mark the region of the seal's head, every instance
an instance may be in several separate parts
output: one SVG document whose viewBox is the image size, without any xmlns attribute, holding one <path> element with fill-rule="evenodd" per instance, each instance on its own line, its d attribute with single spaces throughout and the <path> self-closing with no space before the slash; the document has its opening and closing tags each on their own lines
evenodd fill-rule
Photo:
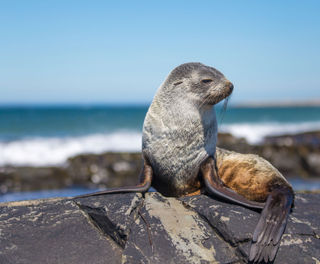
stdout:
<svg viewBox="0 0 320 264">
<path fill-rule="evenodd" d="M 186 63 L 177 67 L 170 73 L 165 82 L 164 85 L 166 92 L 170 92 L 174 94 L 184 95 L 185 98 L 189 100 L 194 104 L 202 106 L 211 106 L 219 102 L 227 97 L 232 93 L 233 89 L 233 84 L 219 71 L 212 67 L 210 67 L 200 63 Z"/>
</svg>

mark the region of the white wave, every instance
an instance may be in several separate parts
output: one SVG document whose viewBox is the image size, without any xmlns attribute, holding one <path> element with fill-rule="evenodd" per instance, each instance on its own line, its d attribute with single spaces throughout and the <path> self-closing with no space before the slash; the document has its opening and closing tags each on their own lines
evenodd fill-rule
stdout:
<svg viewBox="0 0 320 264">
<path fill-rule="evenodd" d="M 111 134 L 95 134 L 79 137 L 55 138 L 29 138 L 8 142 L 0 142 L 0 166 L 7 165 L 26 166 L 39 166 L 60 165 L 64 163 L 68 158 L 81 153 L 102 153 L 108 151 L 133 152 L 141 150 L 141 133 L 135 132 L 116 132 Z M 315 130 L 320 130 L 320 122 L 305 122 L 303 123 L 242 123 L 224 124 L 219 127 L 219 132 L 227 132 L 237 137 L 244 137 L 249 143 L 256 144 L 261 142 L 265 136 L 272 135 L 290 134 Z"/>
<path fill-rule="evenodd" d="M 141 150 L 141 134 L 133 132 L 119 132 L 111 134 L 93 134 L 80 137 L 58 138 L 35 138 L 23 139 L 10 142 L 0 142 L 0 165 L 12 165 L 25 166 L 23 165 L 39 166 L 58 165 L 62 164 L 70 157 L 82 153 L 101 153 L 107 151 L 115 151 L 132 152 Z"/>
<path fill-rule="evenodd" d="M 320 122 L 312 122 L 290 123 L 284 123 L 273 122 L 269 123 L 242 123 L 224 124 L 220 126 L 219 131 L 221 132 L 230 133 L 237 137 L 242 137 L 246 139 L 249 143 L 254 144 L 258 144 L 263 141 L 264 137 L 274 135 L 292 134 L 305 132 L 317 130 L 320 130 Z"/>
</svg>

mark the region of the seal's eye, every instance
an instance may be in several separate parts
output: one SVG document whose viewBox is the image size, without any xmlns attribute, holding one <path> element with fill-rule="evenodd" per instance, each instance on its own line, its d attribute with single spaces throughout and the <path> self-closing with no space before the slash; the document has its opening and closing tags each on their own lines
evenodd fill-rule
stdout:
<svg viewBox="0 0 320 264">
<path fill-rule="evenodd" d="M 213 81 L 212 79 L 204 79 L 200 81 L 203 83 L 209 83 Z"/>
<path fill-rule="evenodd" d="M 173 84 L 176 85 L 174 86 L 181 84 L 182 82 L 183 81 L 179 81 Z"/>
</svg>

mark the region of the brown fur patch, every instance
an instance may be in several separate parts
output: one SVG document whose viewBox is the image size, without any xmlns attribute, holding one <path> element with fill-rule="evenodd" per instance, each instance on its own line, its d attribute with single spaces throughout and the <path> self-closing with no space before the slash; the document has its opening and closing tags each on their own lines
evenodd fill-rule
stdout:
<svg viewBox="0 0 320 264">
<path fill-rule="evenodd" d="M 232 152 L 227 152 L 222 154 L 219 160 L 219 154 L 217 157 L 218 174 L 225 185 L 250 200 L 260 202 L 264 202 L 271 191 L 271 190 L 277 186 L 290 186 L 276 169 L 260 157 L 255 155 L 248 155 Z"/>
</svg>

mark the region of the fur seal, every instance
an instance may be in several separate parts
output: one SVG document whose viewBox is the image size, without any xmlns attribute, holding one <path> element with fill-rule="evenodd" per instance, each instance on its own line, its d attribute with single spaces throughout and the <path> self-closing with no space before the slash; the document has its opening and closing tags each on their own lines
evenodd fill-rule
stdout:
<svg viewBox="0 0 320 264">
<path fill-rule="evenodd" d="M 291 186 L 280 173 L 269 163 L 256 155 L 245 155 L 216 148 L 217 136 L 217 124 L 214 105 L 229 96 L 233 90 L 233 84 L 220 72 L 214 68 L 200 63 L 186 63 L 175 68 L 159 88 L 151 104 L 144 120 L 142 142 L 143 167 L 140 177 L 140 184 L 136 186 L 110 189 L 105 191 L 80 196 L 76 198 L 112 193 L 125 192 L 146 192 L 151 185 L 158 191 L 164 195 L 178 197 L 192 194 L 204 189 L 210 194 L 231 202 L 255 209 L 262 209 L 261 216 L 253 235 L 252 243 L 249 260 L 255 262 L 270 261 L 274 259 L 279 246 L 281 237 L 284 231 L 294 196 Z"/>
</svg>

